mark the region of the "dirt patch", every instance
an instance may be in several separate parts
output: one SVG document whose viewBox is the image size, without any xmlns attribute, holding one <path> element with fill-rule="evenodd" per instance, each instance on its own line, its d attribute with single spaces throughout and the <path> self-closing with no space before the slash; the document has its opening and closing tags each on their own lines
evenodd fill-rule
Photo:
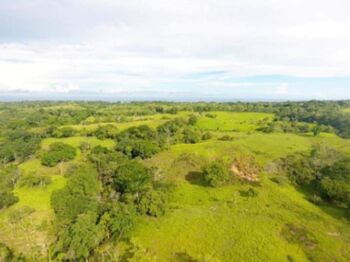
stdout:
<svg viewBox="0 0 350 262">
<path fill-rule="evenodd" d="M 241 172 L 234 162 L 231 166 L 230 170 L 237 176 L 248 181 L 253 182 L 257 182 L 259 181 L 259 177 L 258 174 L 254 173 L 249 173 L 242 171 Z"/>
</svg>

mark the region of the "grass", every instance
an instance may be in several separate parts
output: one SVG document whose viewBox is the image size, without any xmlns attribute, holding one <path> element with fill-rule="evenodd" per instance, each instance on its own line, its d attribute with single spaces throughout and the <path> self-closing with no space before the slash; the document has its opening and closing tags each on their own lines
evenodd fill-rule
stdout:
<svg viewBox="0 0 350 262">
<path fill-rule="evenodd" d="M 198 171 L 201 165 L 211 159 L 228 156 L 233 157 L 236 153 L 247 152 L 253 152 L 260 164 L 264 166 L 275 159 L 297 152 L 310 150 L 312 145 L 318 143 L 328 143 L 337 148 L 346 151 L 350 149 L 350 141 L 332 136 L 309 137 L 290 134 L 237 134 L 233 141 L 219 141 L 213 140 L 192 145 L 188 144 L 175 145 L 171 149 L 145 161 L 147 165 L 158 167 L 158 173 L 164 179 L 174 181 L 177 186 L 173 193 L 167 214 L 163 217 L 156 219 L 144 217 L 140 220 L 134 237 L 161 261 L 179 261 L 176 254 L 186 253 L 194 258 L 208 257 L 215 258 L 221 261 L 286 261 L 290 260 L 297 261 L 348 261 L 350 257 L 350 247 L 346 244 L 350 239 L 350 226 L 345 220 L 343 211 L 336 208 L 318 207 L 306 200 L 306 196 L 289 184 L 281 186 L 271 181 L 267 174 L 261 174 L 261 185 L 256 188 L 258 196 L 253 198 L 245 197 L 240 192 L 249 189 L 249 185 L 237 184 L 220 188 L 211 188 L 187 181 L 187 175 L 192 171 Z M 300 235 L 301 241 L 290 241 L 285 230 L 288 225 L 304 230 L 312 235 L 312 240 L 304 240 L 304 234 Z M 178 159 L 188 159 L 183 162 Z M 187 154 L 186 158 L 180 157 Z"/>
<path fill-rule="evenodd" d="M 265 166 L 279 158 L 293 153 L 309 151 L 315 143 L 326 143 L 350 155 L 350 141 L 325 132 L 315 138 L 310 134 L 301 135 L 280 133 L 265 134 L 253 131 L 274 119 L 272 114 L 248 113 L 210 112 L 217 118 L 211 118 L 204 115 L 200 116 L 196 125 L 203 130 L 210 130 L 214 135 L 213 139 L 195 144 L 178 144 L 144 161 L 145 165 L 157 167 L 156 177 L 175 183 L 175 187 L 170 194 L 170 202 L 165 216 L 157 218 L 139 217 L 132 237 L 161 261 L 183 261 L 180 257 L 205 258 L 210 261 L 350 261 L 350 227 L 343 217 L 343 210 L 326 206 L 319 207 L 306 200 L 305 192 L 295 188 L 288 183 L 281 185 L 273 182 L 268 174 L 262 172 L 260 185 L 254 188 L 259 194 L 255 197 L 248 197 L 240 193 L 249 189 L 252 185 L 237 183 L 219 188 L 212 188 L 201 185 L 200 179 L 192 180 L 189 175 L 196 175 L 203 164 L 217 158 L 224 158 L 231 162 L 237 154 L 252 153 L 264 171 Z M 40 154 L 55 142 L 64 142 L 77 148 L 78 156 L 72 161 L 64 164 L 65 169 L 72 163 L 79 163 L 84 159 L 79 149 L 81 143 L 86 142 L 93 146 L 100 145 L 110 148 L 115 147 L 115 141 L 80 136 L 65 138 L 47 138 L 42 141 L 41 148 L 34 158 L 22 163 L 19 167 L 23 175 L 34 173 L 46 174 L 52 176 L 52 183 L 45 187 L 33 188 L 16 188 L 15 193 L 20 199 L 18 203 L 7 209 L 0 212 L 0 241 L 20 252 L 31 254 L 36 250 L 45 253 L 52 238 L 52 224 L 53 212 L 50 205 L 50 198 L 53 191 L 64 186 L 67 179 L 60 175 L 59 167 L 48 168 L 41 165 Z M 156 115 L 141 117 L 134 117 L 132 122 L 114 123 L 120 130 L 136 125 L 147 124 L 154 127 L 173 117 L 187 116 L 190 112 L 180 112 L 176 115 Z M 11 222 L 14 213 L 28 211 L 28 207 L 35 211 L 23 217 L 18 223 Z M 73 127 L 80 130 L 84 128 L 94 129 L 103 124 L 78 125 Z M 216 139 L 224 135 L 233 136 L 233 141 L 220 141 Z"/>
<path fill-rule="evenodd" d="M 309 150 L 312 144 L 326 138 L 311 138 L 288 134 L 255 134 L 242 136 L 231 142 L 210 141 L 193 145 L 177 145 L 147 161 L 148 165 L 158 164 L 159 171 L 165 179 L 175 180 L 177 185 L 171 199 L 171 203 L 167 215 L 159 219 L 145 218 L 140 219 L 134 237 L 146 248 L 158 257 L 159 261 L 176 261 L 177 254 L 186 253 L 192 257 L 197 258 L 208 256 L 223 261 L 285 261 L 289 258 L 295 261 L 307 261 L 311 258 L 315 261 L 348 261 L 350 257 L 350 249 L 346 243 L 350 238 L 350 228 L 345 220 L 337 218 L 338 209 L 326 211 L 308 202 L 303 194 L 290 185 L 280 186 L 270 180 L 269 176 L 262 174 L 261 186 L 256 188 L 258 196 L 253 198 L 245 197 L 239 192 L 247 190 L 251 186 L 237 184 L 220 188 L 210 188 L 196 184 L 192 184 L 185 178 L 191 170 L 199 170 L 200 164 L 209 159 L 248 150 L 255 153 L 260 162 L 265 164 L 274 159 L 295 152 Z M 289 242 L 283 231 L 287 224 L 303 229 L 307 232 L 311 232 L 317 242 L 312 246 L 306 241 Z M 192 154 L 197 156 L 186 162 L 175 161 L 183 154 Z"/>
<path fill-rule="evenodd" d="M 256 130 L 259 127 L 273 120 L 274 116 L 273 114 L 259 113 L 242 113 L 220 112 L 210 112 L 210 114 L 216 117 L 200 116 L 197 122 L 196 126 L 202 129 L 207 130 L 232 131 L 247 132 Z"/>
<path fill-rule="evenodd" d="M 50 198 L 53 191 L 63 187 L 66 180 L 64 177 L 57 175 L 53 175 L 51 184 L 44 187 L 31 188 L 23 187 L 19 187 L 15 188 L 14 192 L 17 197 L 19 197 L 19 202 L 4 211 L 0 213 L 0 241 L 13 248 L 18 252 L 30 255 L 37 253 L 45 255 L 48 249 L 48 245 L 52 240 L 53 237 L 51 228 L 51 224 L 53 217 L 53 212 L 50 205 Z M 37 261 L 38 257 L 34 256 L 32 261 Z M 18 219 L 14 220 L 13 218 L 17 213 Z M 27 215 L 25 210 L 31 210 Z M 23 213 L 23 215 L 18 214 Z"/>
</svg>

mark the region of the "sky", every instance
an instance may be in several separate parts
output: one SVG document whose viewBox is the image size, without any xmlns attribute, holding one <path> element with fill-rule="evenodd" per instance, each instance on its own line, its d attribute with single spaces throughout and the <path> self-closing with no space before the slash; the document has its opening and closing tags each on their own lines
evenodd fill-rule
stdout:
<svg viewBox="0 0 350 262">
<path fill-rule="evenodd" d="M 350 0 L 342 0 L 161 0 L 0 0 L 0 99 L 72 99 L 111 100 L 134 99 L 195 100 L 298 100 L 321 99 L 350 99 Z"/>
</svg>

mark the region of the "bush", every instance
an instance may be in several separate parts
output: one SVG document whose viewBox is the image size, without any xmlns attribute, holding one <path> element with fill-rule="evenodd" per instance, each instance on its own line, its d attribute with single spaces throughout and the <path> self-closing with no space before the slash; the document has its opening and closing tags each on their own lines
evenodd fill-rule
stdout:
<svg viewBox="0 0 350 262">
<path fill-rule="evenodd" d="M 283 168 L 286 172 L 289 179 L 292 183 L 300 185 L 306 185 L 308 184 L 316 178 L 316 175 L 312 166 L 311 165 L 310 161 L 303 156 L 288 156 L 282 160 L 282 164 Z"/>
<path fill-rule="evenodd" d="M 204 180 L 209 186 L 216 187 L 223 185 L 229 180 L 229 172 L 225 164 L 221 161 L 218 160 L 208 164 L 202 168 L 202 172 L 203 174 Z"/>
<path fill-rule="evenodd" d="M 271 181 L 277 184 L 282 186 L 287 184 L 288 183 L 288 179 L 284 176 L 277 176 L 272 178 L 271 177 Z"/>
<path fill-rule="evenodd" d="M 317 195 L 314 194 L 314 195 L 309 196 L 308 199 L 310 202 L 316 205 L 321 205 L 323 201 L 322 202 L 322 198 Z"/>
<path fill-rule="evenodd" d="M 199 142 L 201 140 L 201 136 L 199 132 L 191 129 L 186 129 L 182 131 L 183 137 L 182 141 L 185 143 L 193 144 Z"/>
<path fill-rule="evenodd" d="M 122 165 L 117 168 L 115 173 L 113 176 L 113 180 L 115 187 L 118 192 L 125 193 L 138 194 L 145 191 L 151 187 L 152 177 L 151 171 L 140 163 L 136 161 L 128 161 Z"/>
<path fill-rule="evenodd" d="M 208 132 L 204 133 L 202 136 L 202 140 L 208 140 L 212 138 L 213 137 L 212 133 Z"/>
<path fill-rule="evenodd" d="M 109 124 L 107 125 L 99 126 L 95 132 L 95 136 L 99 139 L 113 139 L 117 137 L 118 129 L 113 125 Z"/>
<path fill-rule="evenodd" d="M 218 139 L 221 141 L 232 141 L 233 139 L 233 137 L 226 135 L 223 136 Z"/>
<path fill-rule="evenodd" d="M 10 190 L 6 190 L 0 189 L 0 209 L 9 207 L 10 206 L 14 204 L 19 201 L 18 197 L 14 195 L 12 191 Z"/>
<path fill-rule="evenodd" d="M 116 149 L 119 151 L 132 158 L 140 157 L 143 159 L 148 158 L 159 152 L 160 150 L 159 146 L 157 145 L 153 142 L 148 140 L 135 139 L 133 140 L 124 140 L 118 143 Z"/>
<path fill-rule="evenodd" d="M 196 124 L 198 120 L 196 115 L 191 115 L 188 120 L 188 124 L 191 125 L 195 125 Z"/>
<path fill-rule="evenodd" d="M 81 214 L 74 223 L 65 228 L 54 245 L 52 255 L 54 259 L 67 261 L 82 261 L 89 256 L 92 251 L 100 244 L 105 237 L 105 233 L 96 223 L 96 214 L 89 212 L 90 213 Z"/>
<path fill-rule="evenodd" d="M 152 190 L 142 195 L 141 199 L 138 205 L 138 211 L 142 214 L 157 217 L 164 215 L 166 206 L 166 198 L 163 192 L 156 191 Z"/>
<path fill-rule="evenodd" d="M 45 186 L 51 183 L 52 182 L 51 177 L 45 175 L 41 175 L 30 174 L 22 176 L 21 176 L 18 182 L 18 185 L 21 187 L 32 187 Z"/>
<path fill-rule="evenodd" d="M 51 196 L 51 205 L 54 211 L 59 222 L 68 223 L 74 220 L 80 214 L 88 212 L 88 211 L 95 212 L 97 208 L 97 196 L 99 192 L 99 185 L 96 174 L 89 170 L 84 169 L 80 170 L 77 170 L 75 175 L 73 175 L 68 181 L 65 187 L 59 190 L 53 192 Z"/>
<path fill-rule="evenodd" d="M 114 204 L 111 209 L 105 212 L 102 216 L 99 224 L 107 231 L 110 238 L 115 241 L 129 236 L 134 227 L 135 211 L 134 206 L 124 204 L 120 204 Z"/>
<path fill-rule="evenodd" d="M 60 162 L 71 160 L 76 156 L 76 149 L 70 145 L 59 142 L 57 142 L 50 145 L 49 151 L 45 152 L 42 157 L 41 161 L 44 166 L 47 166 L 52 167 L 56 165 Z"/>
</svg>

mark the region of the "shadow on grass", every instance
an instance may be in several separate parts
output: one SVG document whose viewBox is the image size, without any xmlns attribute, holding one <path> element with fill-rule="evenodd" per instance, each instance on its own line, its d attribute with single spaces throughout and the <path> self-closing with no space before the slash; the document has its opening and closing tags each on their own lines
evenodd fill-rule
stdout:
<svg viewBox="0 0 350 262">
<path fill-rule="evenodd" d="M 296 190 L 303 195 L 305 199 L 316 206 L 324 212 L 329 215 L 337 219 L 347 219 L 346 213 L 346 209 L 335 205 L 324 200 L 319 204 L 312 203 L 309 198 L 314 195 L 318 195 L 318 192 L 310 186 L 295 186 Z"/>
<path fill-rule="evenodd" d="M 207 186 L 206 182 L 204 180 L 203 174 L 202 172 L 194 171 L 190 171 L 185 177 L 185 178 L 190 184 L 203 186 Z"/>
</svg>

